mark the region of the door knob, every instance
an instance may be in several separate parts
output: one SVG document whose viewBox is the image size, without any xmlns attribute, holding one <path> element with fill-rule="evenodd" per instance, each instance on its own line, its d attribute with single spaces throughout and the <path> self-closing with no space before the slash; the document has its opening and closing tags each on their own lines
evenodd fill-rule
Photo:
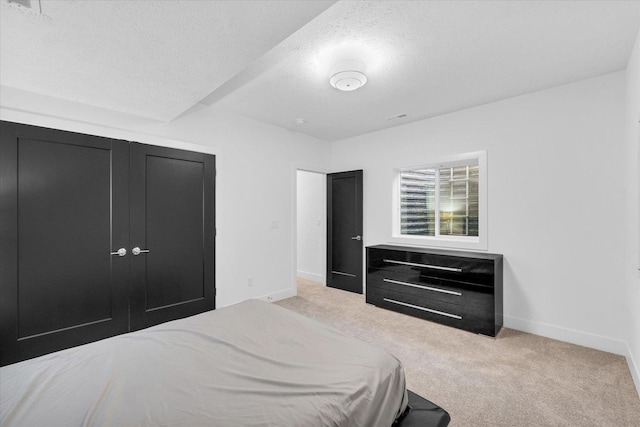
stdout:
<svg viewBox="0 0 640 427">
<path fill-rule="evenodd" d="M 110 252 L 111 255 L 117 255 L 121 257 L 125 256 L 127 254 L 127 250 L 124 248 L 119 248 L 118 250 L 114 252 Z"/>
<path fill-rule="evenodd" d="M 362 239 L 360 235 L 353 237 L 351 237 L 352 240 L 356 240 L 360 241 Z"/>
<path fill-rule="evenodd" d="M 132 253 L 135 257 L 136 256 L 142 253 L 149 253 L 149 250 L 147 249 L 140 249 L 139 247 L 135 247 L 132 249 Z"/>
</svg>

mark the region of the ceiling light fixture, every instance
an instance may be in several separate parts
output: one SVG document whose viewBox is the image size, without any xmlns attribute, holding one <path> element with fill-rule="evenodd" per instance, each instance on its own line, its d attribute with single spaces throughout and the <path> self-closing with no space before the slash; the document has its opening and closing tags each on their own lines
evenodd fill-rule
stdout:
<svg viewBox="0 0 640 427">
<path fill-rule="evenodd" d="M 329 83 L 335 88 L 342 91 L 352 91 L 358 89 L 366 84 L 367 78 L 363 71 L 365 67 L 363 63 L 358 61 L 350 60 L 348 61 L 343 61 L 338 63 L 333 66 Z"/>
</svg>

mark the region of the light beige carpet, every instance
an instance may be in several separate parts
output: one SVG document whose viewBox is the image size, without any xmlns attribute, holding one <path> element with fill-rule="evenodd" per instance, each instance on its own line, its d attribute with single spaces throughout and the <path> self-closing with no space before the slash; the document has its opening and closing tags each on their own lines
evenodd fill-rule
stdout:
<svg viewBox="0 0 640 427">
<path fill-rule="evenodd" d="M 404 364 L 408 388 L 446 409 L 452 417 L 452 426 L 640 426 L 640 402 L 624 357 L 505 328 L 495 339 L 485 337 L 371 306 L 365 303 L 364 296 L 325 287 L 318 283 L 300 279 L 298 283 L 298 296 L 280 301 L 280 305 L 333 326 L 345 333 L 385 349 L 396 356 Z"/>
</svg>

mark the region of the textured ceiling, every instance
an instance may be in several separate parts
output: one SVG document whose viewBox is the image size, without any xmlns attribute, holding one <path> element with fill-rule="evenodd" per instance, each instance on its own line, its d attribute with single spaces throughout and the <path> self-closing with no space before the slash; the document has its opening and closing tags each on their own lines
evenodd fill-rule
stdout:
<svg viewBox="0 0 640 427">
<path fill-rule="evenodd" d="M 0 0 L 0 81 L 2 85 L 168 122 L 198 103 L 217 109 L 229 110 L 282 127 L 332 141 L 624 69 L 640 27 L 640 1 L 342 1 L 338 2 L 282 1 L 42 1 L 42 13 L 30 12 Z M 332 66 L 344 58 L 364 62 L 368 81 L 363 88 L 353 92 L 339 92 L 328 84 Z M 404 113 L 407 117 L 390 119 Z"/>
<path fill-rule="evenodd" d="M 331 141 L 499 100 L 623 69 L 626 65 L 640 26 L 640 2 L 586 1 L 449 1 L 396 1 L 392 2 L 339 2 L 263 57 L 269 63 L 254 65 L 265 70 L 257 78 L 251 75 L 252 66 L 244 72 L 249 76 L 222 100 L 213 99 L 217 105 L 254 118 Z M 330 66 L 347 56 L 367 64 L 368 83 L 355 92 L 340 92 L 329 85 Z M 305 118 L 306 124 L 296 125 L 295 118 Z M 408 115 L 400 119 L 388 119 L 402 114 Z"/>
<path fill-rule="evenodd" d="M 228 1 L 43 1 L 31 0 L 32 10 L 27 10 L 4 0 L 0 5 L 0 81 L 2 85 L 154 119 L 168 121 L 181 114 L 242 70 L 332 4 L 334 2 Z"/>
</svg>

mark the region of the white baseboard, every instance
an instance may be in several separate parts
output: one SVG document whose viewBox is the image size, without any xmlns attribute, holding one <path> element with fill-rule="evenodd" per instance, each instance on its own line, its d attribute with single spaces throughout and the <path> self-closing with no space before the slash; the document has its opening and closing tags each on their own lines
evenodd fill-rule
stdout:
<svg viewBox="0 0 640 427">
<path fill-rule="evenodd" d="M 627 345 L 627 353 L 626 358 L 636 389 L 639 399 L 640 397 L 640 365 L 636 364 L 634 360 L 633 356 L 629 347 Z"/>
<path fill-rule="evenodd" d="M 625 356 L 638 395 L 640 398 L 640 365 L 636 363 L 627 342 L 584 332 L 560 327 L 540 322 L 536 322 L 511 316 L 504 315 L 504 326 L 508 328 L 546 337 L 620 355 Z"/>
<path fill-rule="evenodd" d="M 530 333 L 595 349 L 620 355 L 629 356 L 629 349 L 627 343 L 624 341 L 571 329 L 561 327 L 540 322 L 504 315 L 504 326 L 508 328 Z"/>
<path fill-rule="evenodd" d="M 297 270 L 297 276 L 306 279 L 318 282 L 324 284 L 324 275 L 320 274 L 312 273 L 299 270 Z"/>
<path fill-rule="evenodd" d="M 281 300 L 295 296 L 296 294 L 295 290 L 291 288 L 287 289 L 284 289 L 276 292 L 261 296 L 254 298 L 261 300 L 269 302 L 273 302 Z"/>
</svg>

